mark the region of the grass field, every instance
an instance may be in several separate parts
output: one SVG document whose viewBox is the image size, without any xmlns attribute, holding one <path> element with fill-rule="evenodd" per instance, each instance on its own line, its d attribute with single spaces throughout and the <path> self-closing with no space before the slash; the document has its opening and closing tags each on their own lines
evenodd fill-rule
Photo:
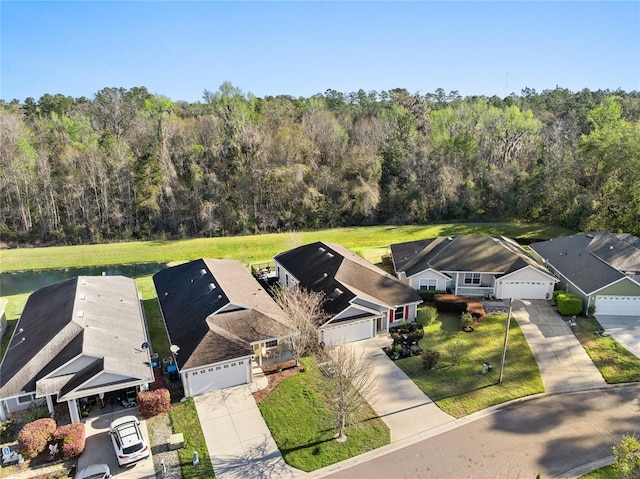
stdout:
<svg viewBox="0 0 640 479">
<path fill-rule="evenodd" d="M 390 442 L 390 433 L 388 428 L 370 407 L 351 425 L 346 428 L 347 441 L 343 443 L 336 442 L 333 437 L 337 431 L 333 422 L 330 403 L 324 395 L 326 390 L 320 384 L 323 379 L 314 359 L 310 357 L 302 359 L 306 371 L 286 378 L 263 400 L 258 404 L 261 412 L 286 462 L 293 467 L 309 472 L 380 447 Z"/>
<path fill-rule="evenodd" d="M 544 391 L 539 369 L 527 342 L 515 320 L 511 322 L 508 347 L 502 385 L 497 384 L 499 366 L 502 352 L 506 315 L 487 315 L 480 324 L 474 326 L 474 332 L 466 333 L 461 330 L 458 316 L 441 314 L 431 325 L 424 327 L 425 335 L 419 344 L 422 350 L 431 349 L 440 352 L 439 368 L 426 372 L 419 356 L 399 360 L 395 363 L 444 411 L 458 418 L 500 403 Z M 493 366 L 493 372 L 481 374 L 483 362 Z M 454 358 L 458 356 L 458 364 L 454 365 Z"/>
<path fill-rule="evenodd" d="M 8 249 L 0 251 L 0 272 L 5 272 L 69 267 L 98 266 L 189 260 L 205 257 L 216 258 L 232 258 L 247 263 L 270 260 L 274 255 L 293 247 L 317 241 L 324 241 L 338 243 L 377 263 L 388 248 L 390 244 L 433 237 L 467 234 L 484 235 L 503 235 L 525 241 L 563 236 L 575 233 L 571 230 L 555 226 L 540 224 L 496 223 L 455 223 L 428 225 L 355 227 L 292 233 L 269 234 L 253 236 L 228 237 L 130 242 L 90 245 Z"/>
</svg>

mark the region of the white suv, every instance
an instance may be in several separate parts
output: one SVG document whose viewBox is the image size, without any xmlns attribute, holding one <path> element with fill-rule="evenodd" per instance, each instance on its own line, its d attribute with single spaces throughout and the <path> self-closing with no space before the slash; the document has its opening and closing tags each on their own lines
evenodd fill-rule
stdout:
<svg viewBox="0 0 640 479">
<path fill-rule="evenodd" d="M 140 430 L 138 419 L 134 416 L 129 415 L 115 420 L 110 424 L 110 434 L 113 446 L 120 466 L 133 463 L 149 456 L 150 452 L 149 448 Z"/>
</svg>

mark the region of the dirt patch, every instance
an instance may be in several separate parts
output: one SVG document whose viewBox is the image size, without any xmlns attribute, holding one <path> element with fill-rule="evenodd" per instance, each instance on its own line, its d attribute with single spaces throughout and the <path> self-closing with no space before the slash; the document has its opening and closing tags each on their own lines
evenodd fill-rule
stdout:
<svg viewBox="0 0 640 479">
<path fill-rule="evenodd" d="M 284 379 L 300 372 L 299 368 L 293 367 L 294 368 L 285 369 L 280 372 L 275 372 L 266 376 L 268 380 L 268 385 L 263 389 L 252 394 L 257 404 L 258 403 L 268 396 L 271 391 Z"/>
</svg>

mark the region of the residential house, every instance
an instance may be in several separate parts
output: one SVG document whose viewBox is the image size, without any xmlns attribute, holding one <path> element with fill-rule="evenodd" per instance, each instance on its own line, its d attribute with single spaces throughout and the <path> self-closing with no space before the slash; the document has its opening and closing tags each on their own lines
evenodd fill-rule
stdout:
<svg viewBox="0 0 640 479">
<path fill-rule="evenodd" d="M 417 290 L 449 291 L 454 294 L 466 296 L 482 296 L 499 298 L 540 299 L 550 299 L 557 279 L 553 275 L 526 253 L 524 249 L 513 240 L 500 236 L 491 237 L 463 235 L 450 237 L 440 237 L 390 245 L 394 268 L 399 279 Z"/>
<path fill-rule="evenodd" d="M 26 408 L 37 398 L 45 398 L 49 412 L 53 412 L 54 402 L 67 402 L 72 422 L 80 422 L 78 400 L 125 388 L 144 387 L 154 380 L 151 366 L 149 346 L 142 306 L 134 280 L 120 276 L 81 276 L 44 287 L 31 294 L 26 303 L 0 367 L 0 418 L 4 419 L 7 413 Z"/>
<path fill-rule="evenodd" d="M 586 313 L 593 309 L 597 315 L 640 316 L 640 238 L 630 234 L 614 234 L 606 232 L 590 232 L 530 244 L 531 249 L 560 280 L 559 288 L 577 295 L 583 300 L 583 312 Z"/>
<path fill-rule="evenodd" d="M 378 332 L 387 332 L 390 326 L 400 325 L 404 321 L 411 322 L 415 320 L 418 305 L 422 302 L 420 297 L 414 290 L 369 262 L 340 245 L 322 242 L 317 242 L 286 251 L 274 257 L 279 284 L 285 288 L 299 285 L 310 290 L 324 293 L 325 299 L 322 307 L 327 316 L 317 325 L 320 342 L 328 346 L 374 338 Z"/>
<path fill-rule="evenodd" d="M 272 361 L 278 355 L 289 354 L 284 335 L 284 314 L 264 289 L 251 275 L 240 262 L 220 259 L 200 259 L 165 269 L 155 274 L 153 278 L 169 339 L 175 350 L 174 358 L 187 398 L 207 392 L 252 382 L 252 359 L 256 358 L 260 366 L 266 358 Z"/>
</svg>

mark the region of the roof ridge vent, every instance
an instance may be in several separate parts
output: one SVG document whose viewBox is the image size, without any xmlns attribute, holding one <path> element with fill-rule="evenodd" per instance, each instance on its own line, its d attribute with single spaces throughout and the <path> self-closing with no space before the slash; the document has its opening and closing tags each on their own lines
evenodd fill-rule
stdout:
<svg viewBox="0 0 640 479">
<path fill-rule="evenodd" d="M 212 290 L 216 289 L 216 285 L 213 283 L 209 283 L 208 287 L 209 291 L 214 291 Z"/>
<path fill-rule="evenodd" d="M 204 268 L 200 270 L 200 275 L 203 276 L 207 274 L 206 268 L 205 270 Z"/>
</svg>

